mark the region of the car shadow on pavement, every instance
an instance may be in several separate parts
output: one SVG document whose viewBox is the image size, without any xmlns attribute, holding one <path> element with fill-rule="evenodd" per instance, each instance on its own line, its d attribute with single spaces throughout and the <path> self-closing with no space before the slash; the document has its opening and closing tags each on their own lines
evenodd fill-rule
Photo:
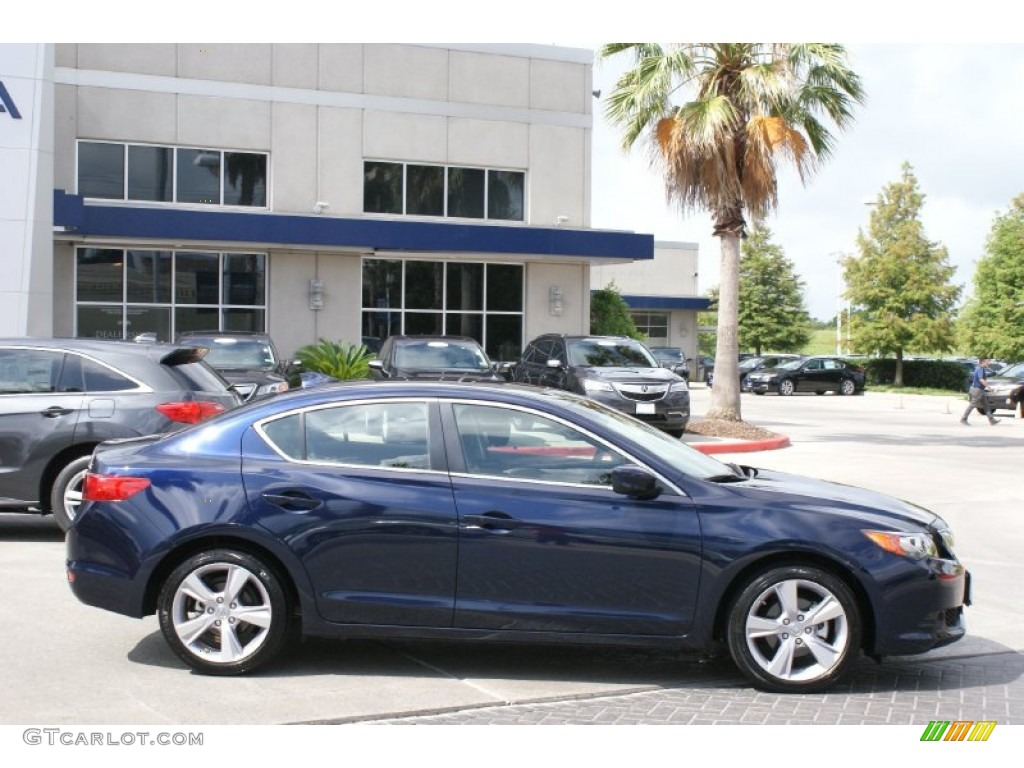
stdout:
<svg viewBox="0 0 1024 768">
<path fill-rule="evenodd" d="M 473 679 L 556 682 L 620 686 L 646 690 L 685 689 L 753 689 L 727 656 L 703 657 L 662 650 L 463 643 L 420 641 L 329 640 L 309 638 L 292 641 L 278 660 L 248 675 L 252 678 L 284 679 L 317 676 L 391 677 Z M 906 657 L 890 657 L 879 663 L 863 657 L 843 681 L 819 696 L 954 690 L 1012 685 L 1024 676 L 1024 654 L 987 640 L 959 656 L 946 651 Z M 158 631 L 145 636 L 127 655 L 133 663 L 186 670 L 187 666 L 174 655 Z"/>
<path fill-rule="evenodd" d="M 31 514 L 13 513 L 0 513 L 0 543 L 13 541 L 28 542 L 63 542 L 65 537 L 63 533 L 57 525 L 52 516 L 43 516 Z"/>
</svg>

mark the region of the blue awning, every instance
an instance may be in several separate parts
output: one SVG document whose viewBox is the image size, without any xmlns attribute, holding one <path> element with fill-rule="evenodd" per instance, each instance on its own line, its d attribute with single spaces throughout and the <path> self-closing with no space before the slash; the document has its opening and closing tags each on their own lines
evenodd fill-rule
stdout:
<svg viewBox="0 0 1024 768">
<path fill-rule="evenodd" d="M 133 206 L 129 204 L 84 203 L 83 197 L 54 190 L 54 225 L 80 236 L 176 241 L 205 241 L 289 246 L 446 253 L 471 253 L 649 260 L 654 256 L 654 235 L 602 230 L 458 223 L 447 221 L 432 222 L 331 216 L 277 214 L 264 211 L 253 212 Z"/>
<path fill-rule="evenodd" d="M 676 297 L 654 296 L 622 295 L 623 299 L 631 309 L 668 310 L 678 309 L 707 310 L 710 305 L 710 299 L 703 297 Z"/>
</svg>

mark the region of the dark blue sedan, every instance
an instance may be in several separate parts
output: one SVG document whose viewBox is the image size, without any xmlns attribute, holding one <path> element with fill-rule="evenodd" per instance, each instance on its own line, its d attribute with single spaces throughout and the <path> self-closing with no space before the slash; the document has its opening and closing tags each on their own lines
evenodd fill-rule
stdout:
<svg viewBox="0 0 1024 768">
<path fill-rule="evenodd" d="M 638 645 L 712 652 L 724 647 L 754 685 L 770 691 L 802 692 L 823 689 L 837 680 L 861 655 L 919 654 L 963 637 L 963 606 L 969 603 L 969 576 L 952 551 L 952 534 L 943 519 L 919 507 L 877 493 L 764 470 L 721 463 L 631 417 L 574 394 L 513 385 L 397 382 L 348 382 L 289 393 L 240 408 L 173 435 L 99 446 L 85 482 L 85 501 L 68 536 L 68 577 L 74 593 L 85 603 L 134 617 L 156 613 L 169 646 L 192 668 L 211 674 L 242 674 L 273 659 L 297 625 L 304 635 Z"/>
</svg>

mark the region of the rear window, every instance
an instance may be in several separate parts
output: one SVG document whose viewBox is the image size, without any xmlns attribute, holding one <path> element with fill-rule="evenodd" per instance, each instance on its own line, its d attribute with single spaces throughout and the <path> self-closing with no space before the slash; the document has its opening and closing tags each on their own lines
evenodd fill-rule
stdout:
<svg viewBox="0 0 1024 768">
<path fill-rule="evenodd" d="M 208 392 L 222 392 L 228 389 L 228 384 L 220 375 L 204 362 L 192 362 L 175 365 L 164 365 L 165 369 L 180 383 L 190 390 Z"/>
</svg>

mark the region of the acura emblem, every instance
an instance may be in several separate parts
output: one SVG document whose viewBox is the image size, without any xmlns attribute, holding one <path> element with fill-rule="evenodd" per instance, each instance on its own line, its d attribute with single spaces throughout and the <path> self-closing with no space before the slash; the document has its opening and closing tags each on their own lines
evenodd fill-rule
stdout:
<svg viewBox="0 0 1024 768">
<path fill-rule="evenodd" d="M 646 393 L 647 391 L 648 393 L 648 385 L 642 385 L 642 392 Z"/>
</svg>

